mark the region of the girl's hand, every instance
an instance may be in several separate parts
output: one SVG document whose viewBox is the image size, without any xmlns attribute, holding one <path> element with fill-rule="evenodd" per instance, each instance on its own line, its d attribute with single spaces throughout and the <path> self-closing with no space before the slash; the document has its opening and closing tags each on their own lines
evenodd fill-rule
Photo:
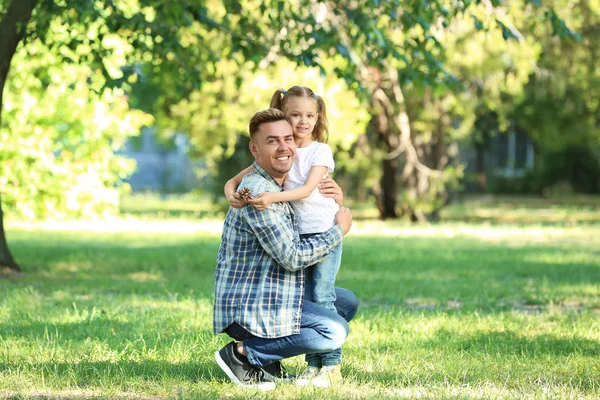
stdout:
<svg viewBox="0 0 600 400">
<path fill-rule="evenodd" d="M 231 195 L 228 196 L 227 199 L 231 207 L 236 208 L 241 208 L 245 206 L 246 204 L 241 198 L 239 193 L 236 192 Z"/>
<path fill-rule="evenodd" d="M 267 208 L 273 203 L 271 194 L 267 193 L 262 193 L 258 195 L 249 200 L 248 203 L 253 205 L 257 210 L 261 211 Z"/>
</svg>

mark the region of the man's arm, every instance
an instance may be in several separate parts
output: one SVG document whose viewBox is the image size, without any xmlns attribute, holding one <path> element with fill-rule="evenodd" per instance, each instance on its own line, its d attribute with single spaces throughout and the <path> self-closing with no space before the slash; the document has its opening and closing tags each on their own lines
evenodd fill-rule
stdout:
<svg viewBox="0 0 600 400">
<path fill-rule="evenodd" d="M 293 223 L 285 214 L 286 203 L 275 203 L 265 210 L 259 211 L 253 207 L 247 207 L 243 209 L 243 215 L 265 251 L 283 268 L 290 271 L 296 271 L 317 263 L 335 246 L 341 243 L 343 237 L 350 229 L 352 222 L 352 217 L 349 209 L 341 207 L 336 216 L 336 225 L 327 231 L 307 239 L 301 240 L 295 239 Z"/>
</svg>

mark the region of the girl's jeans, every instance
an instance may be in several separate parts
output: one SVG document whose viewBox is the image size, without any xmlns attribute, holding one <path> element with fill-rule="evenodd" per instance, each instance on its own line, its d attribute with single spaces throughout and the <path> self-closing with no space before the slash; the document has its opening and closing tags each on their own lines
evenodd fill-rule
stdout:
<svg viewBox="0 0 600 400">
<path fill-rule="evenodd" d="M 331 311 L 336 311 L 334 304 L 336 299 L 335 284 L 336 276 L 340 267 L 342 255 L 342 244 L 332 249 L 325 258 L 315 265 L 305 269 L 305 299 L 313 302 Z M 342 358 L 342 351 L 340 347 L 330 352 L 307 354 L 305 359 L 309 366 L 317 367 L 328 366 L 333 366 L 341 364 Z M 300 235 L 301 239 L 308 238 L 318 233 Z"/>
<path fill-rule="evenodd" d="M 337 313 L 332 312 L 310 301 L 304 300 L 302 309 L 300 333 L 280 338 L 269 339 L 261 338 L 252 335 L 239 325 L 235 323 L 223 331 L 236 340 L 243 341 L 244 349 L 251 364 L 258 367 L 263 367 L 285 358 L 291 357 L 303 354 L 330 352 L 340 347 L 344 342 L 349 331 L 348 323 L 356 314 L 358 303 L 356 296 L 349 290 L 336 288 L 336 297 L 335 306 Z"/>
</svg>

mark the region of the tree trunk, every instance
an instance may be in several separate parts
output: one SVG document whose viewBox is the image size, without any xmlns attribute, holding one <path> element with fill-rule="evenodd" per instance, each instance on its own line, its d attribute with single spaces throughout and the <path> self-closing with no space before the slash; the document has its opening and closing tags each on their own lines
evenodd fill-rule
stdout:
<svg viewBox="0 0 600 400">
<path fill-rule="evenodd" d="M 19 272 L 21 271 L 20 267 L 17 265 L 12 256 L 6 242 L 6 238 L 3 223 L 3 213 L 1 205 L 1 192 L 0 194 L 0 273 L 6 269 Z"/>
<path fill-rule="evenodd" d="M 397 159 L 388 160 L 384 159 L 382 163 L 383 173 L 381 178 L 382 200 L 380 215 L 381 219 L 398 218 L 396 210 L 398 199 L 398 190 L 397 177 L 398 163 Z"/>
<path fill-rule="evenodd" d="M 398 169 L 398 156 L 394 157 L 385 157 L 382 161 L 382 175 L 374 191 L 381 219 L 398 218 L 396 210 L 398 195 L 397 173 Z M 381 87 L 379 87 L 373 91 L 371 102 L 372 110 L 371 130 L 373 130 L 380 143 L 382 143 L 387 153 L 392 153 L 397 144 L 397 133 L 394 132 L 394 125 L 391 120 L 393 113 L 389 106 L 389 100 Z"/>
<path fill-rule="evenodd" d="M 485 147 L 479 144 L 475 144 L 476 158 L 476 163 L 477 185 L 477 191 L 480 193 L 485 193 L 487 190 L 487 177 L 485 165 Z"/>
<path fill-rule="evenodd" d="M 10 4 L 0 23 L 0 127 L 2 121 L 3 97 L 3 93 L 11 62 L 18 45 L 25 36 L 27 24 L 31 17 L 32 12 L 39 0 L 13 0 Z M 0 197 L 0 270 L 6 268 L 16 271 L 20 271 L 19 267 L 14 260 L 7 245 L 6 237 L 3 224 L 3 213 L 1 205 L 1 194 Z"/>
<path fill-rule="evenodd" d="M 429 177 L 427 174 L 415 167 L 413 163 L 407 161 L 402 175 L 404 187 L 407 194 L 407 198 L 413 202 L 418 202 L 426 197 L 429 191 Z M 408 216 L 412 222 L 427 222 L 430 216 L 426 215 L 419 207 L 415 207 L 409 203 L 402 204 L 402 211 L 403 215 Z M 426 157 L 426 145 L 419 136 L 415 136 L 411 140 L 419 160 L 424 160 Z"/>
</svg>

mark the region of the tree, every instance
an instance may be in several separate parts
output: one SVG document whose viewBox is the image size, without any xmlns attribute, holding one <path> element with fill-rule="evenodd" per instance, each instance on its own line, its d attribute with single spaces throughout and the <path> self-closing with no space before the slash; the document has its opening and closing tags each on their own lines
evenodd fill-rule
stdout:
<svg viewBox="0 0 600 400">
<path fill-rule="evenodd" d="M 210 66 L 232 47 L 231 40 L 241 40 L 234 35 L 218 28 L 223 27 L 226 16 L 225 7 L 215 3 L 209 11 L 205 2 L 191 0 L 168 4 L 157 0 L 92 2 L 85 0 L 74 1 L 54 0 L 45 1 L 29 0 L 0 0 L 0 96 L 5 93 L 7 82 L 14 74 L 8 74 L 16 53 L 35 46 L 39 47 L 38 51 L 56 58 L 56 65 L 71 65 L 86 66 L 82 78 L 99 97 L 104 98 L 105 94 L 129 86 L 139 74 L 140 65 L 147 65 L 153 71 L 157 81 L 169 86 L 171 99 L 180 99 L 199 86 Z M 7 246 L 2 213 L 0 208 L 0 267 L 19 270 Z M 5 128 L 10 121 L 10 115 L 4 119 L 5 97 L 0 97 L 0 127 Z M 25 162 L 24 168 L 39 174 L 38 166 L 32 159 Z M 18 140 L 18 133 L 6 130 L 2 134 L 12 141 Z M 21 150 L 14 146 L 12 150 L 3 146 L 3 156 Z M 5 167 L 2 178 L 7 181 L 6 170 L 14 173 L 14 168 Z M 105 177 L 101 183 L 109 187 L 112 177 Z M 4 192 L 1 201 L 13 201 Z M 36 190 L 40 199 L 49 195 Z M 100 155 L 101 162 L 114 160 Z M 214 51 L 217 45 L 221 45 L 219 54 Z M 253 51 L 249 43 L 244 50 Z M 119 100 L 106 100 L 116 105 Z M 42 203 L 52 205 L 51 201 Z M 219 18 L 219 23 L 212 17 Z"/>
<path fill-rule="evenodd" d="M 556 0 L 556 6 L 564 17 L 566 22 L 578 32 L 577 36 L 571 40 L 558 41 L 552 38 L 552 27 L 538 27 L 537 36 L 544 39 L 540 41 L 541 51 L 540 59 L 536 69 L 532 73 L 530 82 L 520 99 L 516 114 L 517 120 L 531 135 L 536 144 L 554 150 L 573 145 L 597 145 L 600 141 L 600 69 L 597 60 L 600 55 L 600 5 L 599 1 L 567 0 Z"/>
<path fill-rule="evenodd" d="M 287 3 L 277 1 L 263 2 L 257 7 L 244 7 L 236 11 L 234 30 L 240 34 L 245 31 L 247 40 L 263 43 L 270 51 L 266 59 L 276 59 L 278 54 L 302 64 L 323 67 L 324 60 L 334 58 L 336 62 L 336 73 L 348 83 L 364 100 L 371 116 L 370 132 L 360 141 L 363 148 L 381 162 L 381 180 L 373 188 L 382 218 L 397 218 L 398 170 L 402 166 L 403 185 L 411 201 L 405 204 L 404 214 L 414 219 L 427 219 L 428 213 L 414 205 L 428 202 L 431 192 L 443 193 L 443 184 L 454 179 L 444 165 L 428 165 L 420 160 L 427 152 L 426 143 L 413 133 L 405 92 L 407 88 L 415 87 L 422 92 L 430 88 L 438 93 L 462 89 L 456 78 L 446 70 L 446 57 L 442 40 L 453 20 L 466 18 L 478 30 L 500 32 L 505 41 L 520 38 L 511 19 L 513 13 L 521 8 L 538 10 L 542 17 L 533 21 L 534 26 L 541 20 L 552 25 L 557 34 L 572 34 L 550 6 L 541 7 L 537 1 L 514 2 L 506 6 L 495 0 L 450 2 L 446 1 L 377 1 L 363 0 L 354 2 L 306 1 Z"/>
<path fill-rule="evenodd" d="M 380 201 L 382 217 L 396 217 L 396 172 L 399 166 L 397 157 L 404 155 L 404 173 L 407 184 L 426 186 L 423 179 L 407 179 L 420 173 L 430 177 L 444 176 L 442 172 L 419 161 L 419 144 L 413 139 L 404 91 L 408 83 L 447 90 L 457 86 L 454 78 L 445 71 L 443 46 L 435 34 L 458 16 L 469 15 L 473 9 L 484 6 L 491 10 L 489 18 L 495 21 L 505 37 L 511 37 L 511 28 L 495 10 L 504 10 L 498 1 L 464 0 L 459 2 L 414 0 L 405 2 L 362 0 L 338 4 L 327 1 L 302 0 L 298 2 L 237 0 L 213 1 L 189 0 L 167 3 L 157 0 L 91 2 L 86 0 L 51 0 L 40 2 L 33 0 L 0 0 L 0 66 L 0 91 L 4 91 L 9 68 L 17 47 L 38 39 L 54 54 L 65 62 L 90 66 L 90 71 L 100 71 L 103 78 L 101 87 L 127 87 L 144 68 L 151 70 L 152 82 L 164 91 L 150 106 L 155 110 L 160 107 L 168 116 L 172 105 L 189 96 L 208 78 L 215 75 L 215 65 L 224 57 L 254 70 L 282 56 L 300 64 L 322 68 L 326 59 L 333 59 L 336 73 L 367 102 L 377 140 L 388 156 L 383 157 Z M 16 269 L 1 230 L 0 241 L 0 264 Z M 560 21 L 551 9 L 546 17 L 560 28 Z M 51 29 L 54 23 L 62 26 L 62 35 L 56 37 Z"/>
<path fill-rule="evenodd" d="M 26 0 L 24 1 L 15 1 L 11 2 L 0 23 L 0 58 L 0 124 L 1 122 L 3 93 L 11 62 L 17 47 L 24 37 L 26 32 L 25 27 L 38 0 Z M 19 271 L 21 270 L 14 260 L 9 250 L 6 242 L 4 229 L 1 192 L 0 194 L 0 268 L 6 268 Z"/>
</svg>

